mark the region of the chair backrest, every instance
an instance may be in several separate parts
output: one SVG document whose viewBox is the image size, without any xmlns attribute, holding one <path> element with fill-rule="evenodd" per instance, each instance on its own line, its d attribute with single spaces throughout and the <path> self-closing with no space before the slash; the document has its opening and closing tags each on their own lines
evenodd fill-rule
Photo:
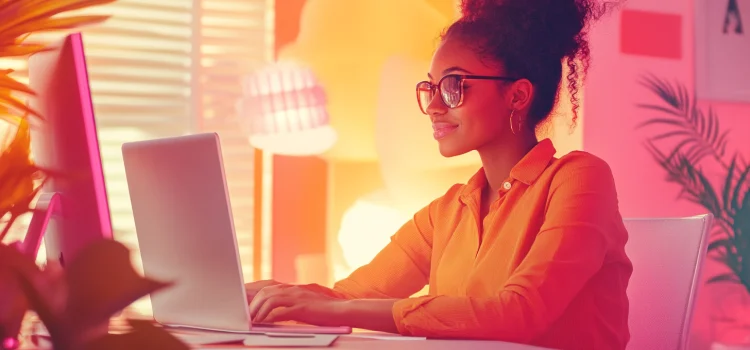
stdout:
<svg viewBox="0 0 750 350">
<path fill-rule="evenodd" d="M 707 248 L 707 239 L 713 219 L 712 214 L 682 218 L 646 219 L 625 219 L 625 225 L 629 233 L 629 240 L 626 246 L 626 251 L 633 264 L 633 271 L 627 291 L 629 299 L 629 325 L 631 336 L 628 349 L 671 350 L 682 350 L 686 348 L 697 290 L 700 284 L 700 277 Z"/>
</svg>

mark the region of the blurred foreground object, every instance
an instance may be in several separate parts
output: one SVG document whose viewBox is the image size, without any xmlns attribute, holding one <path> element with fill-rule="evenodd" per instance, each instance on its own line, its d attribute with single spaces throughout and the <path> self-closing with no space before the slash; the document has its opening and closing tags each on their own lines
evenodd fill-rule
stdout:
<svg viewBox="0 0 750 350">
<path fill-rule="evenodd" d="M 25 313 L 27 305 L 36 313 L 45 326 L 54 350 L 83 349 L 189 349 L 184 344 L 164 330 L 146 321 L 130 320 L 131 332 L 119 334 L 107 334 L 110 318 L 139 298 L 169 286 L 171 284 L 150 280 L 137 274 L 130 263 L 130 253 L 124 245 L 115 241 L 104 239 L 88 247 L 66 265 L 65 269 L 52 265 L 41 271 L 29 257 L 24 256 L 12 247 L 0 245 L 0 275 L 4 279 L 0 299 L 13 301 L 2 305 L 1 315 Z M 7 333 L 18 329 L 1 328 Z"/>
</svg>

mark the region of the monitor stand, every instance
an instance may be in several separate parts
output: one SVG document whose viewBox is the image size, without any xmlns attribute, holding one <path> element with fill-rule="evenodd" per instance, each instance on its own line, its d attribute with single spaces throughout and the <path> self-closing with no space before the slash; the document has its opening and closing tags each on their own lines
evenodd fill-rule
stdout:
<svg viewBox="0 0 750 350">
<path fill-rule="evenodd" d="M 61 214 L 61 197 L 59 193 L 53 192 L 41 193 L 34 210 L 32 218 L 27 232 L 23 242 L 18 243 L 17 247 L 21 253 L 35 260 L 43 239 L 51 220 L 57 215 Z M 64 262 L 60 261 L 61 265 Z"/>
</svg>

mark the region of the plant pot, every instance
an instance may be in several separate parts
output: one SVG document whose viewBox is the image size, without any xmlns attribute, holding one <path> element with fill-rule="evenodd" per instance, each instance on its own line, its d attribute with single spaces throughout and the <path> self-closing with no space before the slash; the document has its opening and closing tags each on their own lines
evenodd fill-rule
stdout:
<svg viewBox="0 0 750 350">
<path fill-rule="evenodd" d="M 742 284 L 728 283 L 716 283 L 714 290 L 714 306 L 711 315 L 711 321 L 713 345 L 711 350 L 725 350 L 750 349 L 750 293 Z"/>
</svg>

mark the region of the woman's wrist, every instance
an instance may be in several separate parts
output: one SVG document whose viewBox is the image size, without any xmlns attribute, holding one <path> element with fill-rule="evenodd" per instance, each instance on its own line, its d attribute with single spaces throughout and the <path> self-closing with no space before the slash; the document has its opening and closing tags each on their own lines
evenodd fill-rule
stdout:
<svg viewBox="0 0 750 350">
<path fill-rule="evenodd" d="M 327 287 L 317 284 L 307 284 L 303 285 L 300 285 L 310 290 L 315 292 L 320 293 L 329 297 L 337 299 L 346 299 L 346 297 L 341 293 L 337 291 L 332 288 Z"/>
<path fill-rule="evenodd" d="M 332 299 L 328 307 L 330 311 L 331 320 L 333 324 L 330 326 L 349 326 L 354 327 L 352 323 L 352 302 L 356 300 L 336 299 Z"/>
<path fill-rule="evenodd" d="M 346 326 L 377 331 L 397 333 L 398 331 L 393 318 L 392 309 L 396 299 L 358 299 L 346 300 L 332 299 L 329 305 L 332 326 Z"/>
</svg>

